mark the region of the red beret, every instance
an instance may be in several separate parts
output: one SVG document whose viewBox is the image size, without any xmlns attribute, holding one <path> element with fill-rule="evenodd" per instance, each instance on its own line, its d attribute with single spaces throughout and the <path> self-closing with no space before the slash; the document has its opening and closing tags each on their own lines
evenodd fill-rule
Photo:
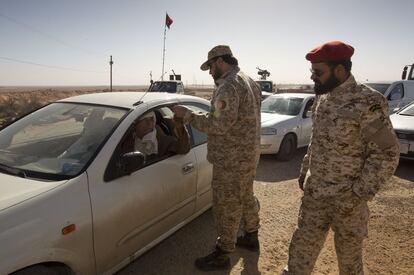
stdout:
<svg viewBox="0 0 414 275">
<path fill-rule="evenodd" d="M 331 41 L 326 43 L 325 43 L 316 48 L 312 49 L 310 52 L 306 54 L 305 58 L 313 63 L 324 62 L 335 61 L 346 60 L 350 60 L 350 59 L 354 52 L 354 48 L 351 46 L 340 41 Z"/>
</svg>

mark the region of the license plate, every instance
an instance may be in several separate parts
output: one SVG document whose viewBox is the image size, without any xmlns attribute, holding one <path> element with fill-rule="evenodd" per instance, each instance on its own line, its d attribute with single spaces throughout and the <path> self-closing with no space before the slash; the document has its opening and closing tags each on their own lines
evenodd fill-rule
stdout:
<svg viewBox="0 0 414 275">
<path fill-rule="evenodd" d="M 409 144 L 404 143 L 400 143 L 400 153 L 403 154 L 408 154 L 409 150 L 409 146 L 410 148 Z M 412 149 L 414 150 L 414 145 Z"/>
</svg>

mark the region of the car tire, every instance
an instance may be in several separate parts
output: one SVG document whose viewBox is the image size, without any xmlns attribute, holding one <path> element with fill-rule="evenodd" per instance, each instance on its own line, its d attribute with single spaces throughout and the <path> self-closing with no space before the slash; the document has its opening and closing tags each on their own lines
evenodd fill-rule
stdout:
<svg viewBox="0 0 414 275">
<path fill-rule="evenodd" d="M 278 159 L 283 161 L 287 161 L 292 159 L 297 149 L 297 146 L 296 139 L 293 134 L 289 134 L 285 136 L 282 141 L 277 156 Z"/>
</svg>

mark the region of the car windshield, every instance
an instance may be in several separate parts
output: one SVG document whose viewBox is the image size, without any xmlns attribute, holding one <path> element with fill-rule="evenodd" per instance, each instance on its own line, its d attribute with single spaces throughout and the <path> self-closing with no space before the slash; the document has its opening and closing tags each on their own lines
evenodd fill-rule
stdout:
<svg viewBox="0 0 414 275">
<path fill-rule="evenodd" d="M 391 84 L 383 83 L 365 83 L 365 85 L 379 92 L 384 95 L 386 91 Z"/>
<path fill-rule="evenodd" d="M 150 88 L 150 91 L 153 92 L 164 92 L 175 93 L 177 89 L 177 83 L 175 82 L 154 82 Z"/>
<path fill-rule="evenodd" d="M 295 116 L 299 114 L 302 104 L 302 103 L 304 99 L 303 98 L 293 97 L 282 97 L 270 96 L 262 102 L 261 112 L 268 113 L 274 113 L 278 114 Z"/>
<path fill-rule="evenodd" d="M 65 179 L 78 175 L 94 157 L 103 143 L 128 110 L 102 106 L 70 103 L 53 103 L 26 116 L 0 131 L 0 168 L 5 167 L 1 171 L 32 178 L 52 180 Z"/>
<path fill-rule="evenodd" d="M 401 111 L 398 113 L 401 115 L 410 116 L 414 116 L 414 103 L 410 105 L 405 108 Z"/>
</svg>

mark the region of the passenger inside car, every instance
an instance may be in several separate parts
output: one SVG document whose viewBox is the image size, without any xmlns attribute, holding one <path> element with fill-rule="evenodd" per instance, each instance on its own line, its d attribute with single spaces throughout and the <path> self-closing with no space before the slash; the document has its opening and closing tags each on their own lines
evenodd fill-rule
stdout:
<svg viewBox="0 0 414 275">
<path fill-rule="evenodd" d="M 182 121 L 182 120 L 175 118 L 164 118 L 157 110 L 148 112 L 140 117 L 136 120 L 122 147 L 122 153 L 137 151 L 142 153 L 150 160 L 163 158 L 168 155 L 173 154 L 185 154 L 189 151 L 191 147 L 189 134 Z"/>
</svg>

